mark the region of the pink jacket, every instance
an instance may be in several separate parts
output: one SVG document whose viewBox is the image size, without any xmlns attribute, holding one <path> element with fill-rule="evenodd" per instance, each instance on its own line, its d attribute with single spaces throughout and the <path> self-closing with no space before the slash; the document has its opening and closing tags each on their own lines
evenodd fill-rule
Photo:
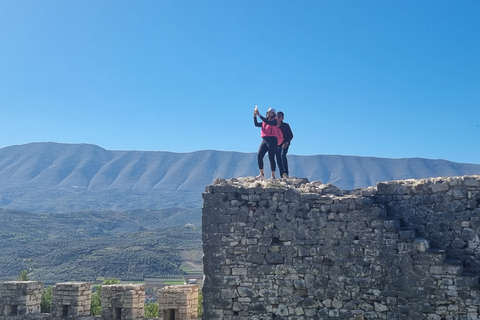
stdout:
<svg viewBox="0 0 480 320">
<path fill-rule="evenodd" d="M 262 139 L 264 137 L 271 137 L 269 136 L 277 137 L 277 144 L 280 145 L 282 144 L 283 140 L 283 136 L 282 132 L 277 126 L 269 125 L 264 122 L 262 122 L 261 135 Z"/>
</svg>

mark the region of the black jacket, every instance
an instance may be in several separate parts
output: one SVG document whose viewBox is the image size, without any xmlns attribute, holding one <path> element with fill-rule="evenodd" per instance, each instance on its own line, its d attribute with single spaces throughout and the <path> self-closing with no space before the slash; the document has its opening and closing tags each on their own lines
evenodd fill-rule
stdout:
<svg viewBox="0 0 480 320">
<path fill-rule="evenodd" d="M 284 143 L 286 142 L 290 143 L 290 142 L 293 138 L 293 134 L 290 127 L 288 123 L 283 122 L 279 127 L 281 130 L 283 134 Z"/>
</svg>

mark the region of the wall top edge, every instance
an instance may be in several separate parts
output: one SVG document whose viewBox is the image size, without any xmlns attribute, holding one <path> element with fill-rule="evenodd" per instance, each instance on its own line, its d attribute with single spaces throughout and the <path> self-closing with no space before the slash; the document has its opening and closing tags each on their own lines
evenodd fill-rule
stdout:
<svg viewBox="0 0 480 320">
<path fill-rule="evenodd" d="M 299 178 L 263 179 L 261 180 L 254 177 L 245 177 L 226 179 L 221 178 L 215 179 L 213 185 L 206 186 L 205 193 L 226 192 L 238 192 L 242 193 L 252 189 L 268 192 L 278 192 L 282 193 L 291 190 L 302 193 L 313 193 L 326 195 L 343 196 L 349 195 L 368 196 L 395 194 L 422 193 L 428 193 L 445 192 L 452 188 L 459 187 L 475 189 L 480 187 L 480 175 L 463 175 L 465 176 L 435 177 L 416 179 L 394 180 L 382 182 L 378 182 L 375 186 L 350 190 L 341 190 L 332 184 L 325 184 L 320 181 L 309 181 L 305 178 Z"/>
</svg>

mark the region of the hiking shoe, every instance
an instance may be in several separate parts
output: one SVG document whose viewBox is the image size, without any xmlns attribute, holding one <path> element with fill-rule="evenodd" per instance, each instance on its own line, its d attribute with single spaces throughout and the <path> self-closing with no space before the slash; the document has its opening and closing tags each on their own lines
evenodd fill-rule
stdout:
<svg viewBox="0 0 480 320">
<path fill-rule="evenodd" d="M 258 174 L 260 175 L 256 176 L 256 179 L 265 179 L 265 175 L 263 174 Z"/>
<path fill-rule="evenodd" d="M 288 174 L 286 173 L 285 172 L 282 176 L 282 178 L 288 178 Z"/>
</svg>

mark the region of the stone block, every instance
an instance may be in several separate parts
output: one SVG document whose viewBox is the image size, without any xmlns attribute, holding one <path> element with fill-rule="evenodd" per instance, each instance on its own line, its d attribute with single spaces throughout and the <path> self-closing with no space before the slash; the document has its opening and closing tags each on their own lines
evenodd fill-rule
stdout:
<svg viewBox="0 0 480 320">
<path fill-rule="evenodd" d="M 416 238 L 414 241 L 414 248 L 417 250 L 421 252 L 425 252 L 430 249 L 430 244 L 428 240 L 423 238 Z"/>
</svg>

